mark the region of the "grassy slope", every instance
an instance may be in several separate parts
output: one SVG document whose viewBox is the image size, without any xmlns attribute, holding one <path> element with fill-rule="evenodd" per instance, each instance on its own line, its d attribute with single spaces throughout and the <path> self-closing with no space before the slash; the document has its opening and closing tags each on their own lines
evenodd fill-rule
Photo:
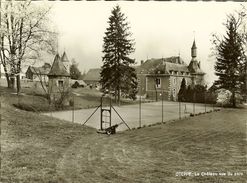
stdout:
<svg viewBox="0 0 247 183">
<path fill-rule="evenodd" d="M 96 134 L 94 129 L 88 128 L 29 112 L 21 111 L 14 108 L 3 103 L 1 110 L 2 117 L 1 126 L 1 155 L 2 159 L 1 164 L 1 182 L 20 182 L 31 183 L 38 182 L 42 183 L 103 182 L 183 182 L 244 182 L 246 179 L 246 161 L 245 157 L 246 153 L 246 126 L 247 113 L 246 109 L 226 109 L 220 112 L 203 115 L 163 125 L 148 127 L 138 130 L 125 132 L 110 136 Z M 228 171 L 235 172 L 244 172 L 244 176 L 204 177 L 175 177 L 176 171 L 197 171 L 224 172 Z"/>
<path fill-rule="evenodd" d="M 62 109 L 58 109 L 53 106 L 48 104 L 48 100 L 43 96 L 44 92 L 41 90 L 35 90 L 35 92 L 32 91 L 32 88 L 24 88 L 23 87 L 22 92 L 19 96 L 17 95 L 16 94 L 16 90 L 10 89 L 0 86 L 0 94 L 6 98 L 7 98 L 7 103 L 12 105 L 14 104 L 18 106 L 22 109 L 29 111 L 38 111 L 36 112 L 45 111 L 70 110 L 72 110 L 73 106 L 66 106 Z M 72 89 L 72 93 L 71 100 L 74 100 L 74 105 L 74 109 L 91 108 L 93 108 L 99 105 L 100 105 L 101 94 L 98 90 L 94 89 L 84 88 L 78 88 L 76 89 Z M 123 99 L 121 102 L 122 105 L 131 104 L 137 103 L 139 101 L 125 100 Z M 103 103 L 109 105 L 109 100 L 108 102 Z M 114 100 L 111 101 L 114 102 Z"/>
<path fill-rule="evenodd" d="M 75 140 L 79 139 L 87 134 L 94 133 L 95 130 L 66 122 L 61 121 L 44 116 L 29 112 L 21 111 L 10 106 L 2 104 L 1 113 L 2 116 L 1 121 L 1 154 L 2 158 L 1 165 L 1 182 L 26 182 L 24 183 L 31 182 L 60 182 L 56 172 L 57 170 L 57 163 L 64 153 Z"/>
<path fill-rule="evenodd" d="M 171 182 L 211 182 L 243 182 L 247 179 L 246 174 L 246 127 L 247 111 L 243 109 L 241 110 L 227 109 L 217 113 L 212 113 L 187 119 L 164 125 L 159 125 L 152 127 L 148 127 L 140 130 L 125 132 L 111 137 L 92 134 L 89 141 L 80 140 L 73 143 L 68 151 L 64 154 L 63 159 L 59 164 L 60 174 L 66 177 L 67 182 L 96 182 Z M 197 177 L 176 177 L 175 174 L 178 171 L 211 172 L 239 172 L 244 173 L 244 176 L 225 176 L 221 177 L 217 176 Z M 70 153 L 74 153 L 73 157 Z"/>
</svg>

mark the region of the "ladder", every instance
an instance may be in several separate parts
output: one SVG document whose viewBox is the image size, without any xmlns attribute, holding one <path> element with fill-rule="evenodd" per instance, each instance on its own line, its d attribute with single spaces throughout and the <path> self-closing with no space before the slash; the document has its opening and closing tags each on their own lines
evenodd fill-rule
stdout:
<svg viewBox="0 0 247 183">
<path fill-rule="evenodd" d="M 100 129 L 103 130 L 107 129 L 107 128 L 111 127 L 111 117 L 112 111 L 111 100 L 110 98 L 110 103 L 109 108 L 103 108 L 103 98 L 105 97 L 101 97 L 100 113 Z"/>
</svg>

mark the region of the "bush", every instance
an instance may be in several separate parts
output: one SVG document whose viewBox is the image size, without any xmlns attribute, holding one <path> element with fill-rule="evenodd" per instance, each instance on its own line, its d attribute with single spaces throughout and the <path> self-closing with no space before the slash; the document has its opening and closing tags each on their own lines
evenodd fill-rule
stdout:
<svg viewBox="0 0 247 183">
<path fill-rule="evenodd" d="M 37 112 L 37 111 L 36 107 L 30 104 L 20 103 L 15 104 L 17 103 L 13 104 L 13 106 L 19 109 L 29 111 Z"/>
<path fill-rule="evenodd" d="M 80 86 L 79 82 L 75 81 L 75 83 L 70 87 L 74 88 L 78 88 Z"/>
<path fill-rule="evenodd" d="M 69 105 L 72 106 L 74 106 L 74 102 L 71 98 L 69 101 Z"/>
</svg>

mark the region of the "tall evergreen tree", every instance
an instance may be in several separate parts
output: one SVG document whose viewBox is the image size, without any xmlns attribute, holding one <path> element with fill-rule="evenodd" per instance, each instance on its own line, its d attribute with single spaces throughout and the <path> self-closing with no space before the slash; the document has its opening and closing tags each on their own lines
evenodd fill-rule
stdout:
<svg viewBox="0 0 247 183">
<path fill-rule="evenodd" d="M 178 101 L 182 101 L 181 102 L 185 101 L 186 89 L 187 89 L 186 86 L 186 82 L 185 78 L 183 78 L 181 84 L 180 89 L 178 95 Z"/>
<path fill-rule="evenodd" d="M 232 14 L 228 16 L 225 26 L 226 28 L 226 35 L 220 41 L 217 37 L 218 42 L 215 42 L 216 48 L 216 59 L 217 59 L 215 67 L 215 72 L 217 76 L 219 76 L 215 83 L 219 88 L 223 88 L 231 91 L 232 95 L 232 106 L 235 107 L 236 105 L 236 93 L 240 92 L 241 86 L 243 84 L 242 73 L 243 67 L 245 63 L 243 44 L 244 43 L 242 37 L 239 32 L 239 27 L 241 24 L 242 17 L 237 17 Z"/>
<path fill-rule="evenodd" d="M 111 10 L 111 15 L 108 22 L 110 26 L 106 30 L 104 38 L 103 51 L 104 56 L 102 57 L 103 64 L 101 72 L 101 79 L 100 81 L 102 85 L 103 89 L 114 90 L 116 99 L 118 99 L 118 103 L 120 100 L 120 93 L 124 94 L 129 97 L 133 98 L 137 92 L 137 78 L 135 73 L 135 69 L 131 65 L 135 63 L 135 60 L 130 58 L 129 55 L 134 52 L 134 43 L 133 39 L 130 39 L 131 34 L 129 30 L 130 29 L 129 25 L 126 21 L 126 17 L 121 11 L 120 7 L 118 5 Z"/>
<path fill-rule="evenodd" d="M 70 75 L 71 79 L 75 79 L 76 80 L 80 79 L 80 78 L 82 75 L 79 69 L 78 68 L 78 64 L 73 58 L 72 60 L 72 65 L 70 67 Z"/>
</svg>

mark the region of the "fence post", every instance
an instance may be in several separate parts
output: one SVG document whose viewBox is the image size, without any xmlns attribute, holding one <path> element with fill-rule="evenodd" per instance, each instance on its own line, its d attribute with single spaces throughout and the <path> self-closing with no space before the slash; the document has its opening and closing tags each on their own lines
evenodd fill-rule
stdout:
<svg viewBox="0 0 247 183">
<path fill-rule="evenodd" d="M 139 127 L 141 127 L 141 93 L 140 93 L 139 106 Z"/>
<path fill-rule="evenodd" d="M 195 115 L 195 91 L 193 94 L 193 115 Z"/>
<path fill-rule="evenodd" d="M 50 101 L 49 106 L 50 116 L 52 116 L 51 103 Z"/>
<path fill-rule="evenodd" d="M 74 124 L 74 104 L 75 106 L 74 101 L 75 103 L 74 98 L 74 94 L 73 97 L 73 102 L 72 115 L 72 121 Z"/>
<path fill-rule="evenodd" d="M 181 102 L 179 100 L 179 119 L 181 119 Z"/>
<path fill-rule="evenodd" d="M 163 99 L 164 101 L 163 94 L 163 89 L 162 91 L 162 95 L 161 93 L 162 97 L 161 95 L 162 99 L 162 124 L 164 120 L 163 119 Z"/>
</svg>

